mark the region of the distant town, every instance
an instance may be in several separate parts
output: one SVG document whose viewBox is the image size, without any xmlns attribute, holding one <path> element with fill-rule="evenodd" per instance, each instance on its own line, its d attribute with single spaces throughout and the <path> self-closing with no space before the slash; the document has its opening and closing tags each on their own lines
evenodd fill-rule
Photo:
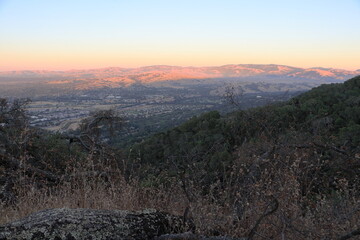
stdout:
<svg viewBox="0 0 360 240">
<path fill-rule="evenodd" d="M 30 116 L 30 125 L 57 132 L 62 132 L 75 131 L 78 127 L 82 119 L 87 117 L 93 112 L 98 110 L 113 109 L 123 118 L 125 122 L 123 134 L 120 138 L 136 137 L 140 138 L 143 136 L 170 128 L 180 124 L 191 117 L 207 111 L 216 110 L 224 114 L 238 108 L 246 108 L 268 104 L 278 101 L 286 100 L 297 94 L 297 92 L 253 93 L 247 93 L 237 96 L 240 105 L 231 104 L 223 95 L 211 95 L 211 90 L 199 86 L 187 89 L 161 88 L 135 88 L 101 89 L 78 92 L 81 94 L 67 94 L 59 96 L 43 96 L 32 99 L 28 106 L 27 110 Z"/>
</svg>

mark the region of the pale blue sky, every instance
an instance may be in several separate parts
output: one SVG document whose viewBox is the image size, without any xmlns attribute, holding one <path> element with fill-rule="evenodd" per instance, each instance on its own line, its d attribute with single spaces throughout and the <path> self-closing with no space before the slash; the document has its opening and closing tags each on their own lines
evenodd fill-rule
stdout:
<svg viewBox="0 0 360 240">
<path fill-rule="evenodd" d="M 276 0 L 272 1 L 258 0 L 247 1 L 237 0 L 183 0 L 179 1 L 165 0 L 97 0 L 0 0 L 0 71 L 20 69 L 60 69 L 117 66 L 137 66 L 161 64 L 176 65 L 192 65 L 199 66 L 248 63 L 273 63 L 305 67 L 318 66 L 351 69 L 360 68 L 360 0 L 302 0 L 294 1 Z"/>
</svg>

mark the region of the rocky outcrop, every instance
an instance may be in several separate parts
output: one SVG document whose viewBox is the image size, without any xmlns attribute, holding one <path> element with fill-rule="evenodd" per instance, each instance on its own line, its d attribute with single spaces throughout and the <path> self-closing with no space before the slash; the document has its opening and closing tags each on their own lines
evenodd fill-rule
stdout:
<svg viewBox="0 0 360 240">
<path fill-rule="evenodd" d="M 87 239 L 128 239 L 151 239 L 166 234 L 178 233 L 184 231 L 184 225 L 181 217 L 177 217 L 169 214 L 152 210 L 147 210 L 139 212 L 134 212 L 115 210 L 72 209 L 63 208 L 61 209 L 50 209 L 34 213 L 23 219 L 0 226 L 0 240 L 21 239 L 49 239 L 60 240 L 64 239 L 68 240 Z"/>
<path fill-rule="evenodd" d="M 247 238 L 233 238 L 225 236 L 217 236 L 211 237 L 194 234 L 190 232 L 185 232 L 187 233 L 175 234 L 169 234 L 163 235 L 154 239 L 159 240 L 247 240 Z"/>
</svg>

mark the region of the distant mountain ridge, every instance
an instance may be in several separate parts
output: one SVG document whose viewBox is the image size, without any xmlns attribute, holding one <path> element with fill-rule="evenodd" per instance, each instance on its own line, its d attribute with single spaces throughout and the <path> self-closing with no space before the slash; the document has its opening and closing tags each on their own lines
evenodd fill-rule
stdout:
<svg viewBox="0 0 360 240">
<path fill-rule="evenodd" d="M 239 78 L 239 79 L 260 77 L 263 78 L 275 78 L 282 79 L 303 80 L 303 79 L 316 81 L 321 80 L 328 82 L 340 82 L 360 74 L 360 70 L 353 71 L 338 69 L 317 67 L 315 68 L 301 68 L 283 65 L 267 64 L 241 64 L 237 65 L 229 65 L 205 67 L 187 67 L 160 65 L 148 66 L 136 68 L 130 68 L 112 67 L 95 69 L 79 70 L 57 71 L 47 71 L 43 70 L 31 71 L 12 71 L 0 72 L 1 81 L 14 79 L 19 80 L 31 79 L 33 81 L 40 81 L 47 84 L 72 84 L 77 89 L 89 89 L 103 87 L 118 87 L 129 86 L 135 84 L 147 84 L 159 82 L 192 79 L 214 79 Z"/>
</svg>

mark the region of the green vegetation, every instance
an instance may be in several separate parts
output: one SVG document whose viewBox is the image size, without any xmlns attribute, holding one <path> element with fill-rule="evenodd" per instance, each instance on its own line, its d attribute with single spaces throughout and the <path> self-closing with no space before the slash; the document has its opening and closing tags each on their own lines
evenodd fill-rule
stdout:
<svg viewBox="0 0 360 240">
<path fill-rule="evenodd" d="M 281 141 L 293 141 L 299 138 L 305 138 L 301 144 L 311 144 L 314 138 L 321 145 L 329 145 L 345 149 L 357 149 L 360 138 L 360 80 L 358 76 L 342 84 L 323 85 L 292 99 L 288 102 L 262 107 L 255 108 L 244 111 L 238 111 L 222 117 L 215 111 L 203 114 L 190 120 L 175 128 L 153 136 L 141 143 L 135 145 L 129 150 L 130 162 L 139 166 L 139 175 L 144 178 L 156 176 L 171 177 L 179 176 L 180 173 L 192 175 L 201 186 L 208 186 L 217 180 L 222 181 L 231 170 L 232 163 L 234 159 L 233 154 L 237 147 L 249 143 L 271 142 L 275 145 L 282 145 Z"/>
</svg>

